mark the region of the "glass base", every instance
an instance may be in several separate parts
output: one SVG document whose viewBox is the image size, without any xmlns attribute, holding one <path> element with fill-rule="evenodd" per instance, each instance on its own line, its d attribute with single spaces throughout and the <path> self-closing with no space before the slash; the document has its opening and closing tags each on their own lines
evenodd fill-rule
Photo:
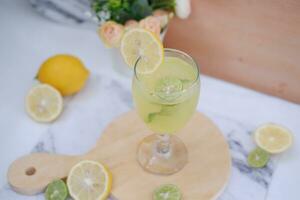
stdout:
<svg viewBox="0 0 300 200">
<path fill-rule="evenodd" d="M 188 153 L 186 148 L 183 142 L 177 137 L 173 135 L 165 135 L 153 134 L 143 139 L 139 146 L 137 153 L 137 159 L 142 168 L 147 171 L 151 173 L 162 175 L 170 175 L 175 173 L 181 170 L 186 164 L 188 160 Z M 169 146 L 161 146 L 163 141 L 163 145 L 167 144 Z M 164 143 L 164 139 L 164 138 L 168 139 Z"/>
</svg>

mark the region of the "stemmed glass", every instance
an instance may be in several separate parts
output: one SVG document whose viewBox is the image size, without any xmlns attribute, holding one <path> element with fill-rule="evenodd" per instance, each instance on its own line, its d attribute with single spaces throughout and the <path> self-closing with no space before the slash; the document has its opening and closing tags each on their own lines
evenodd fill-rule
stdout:
<svg viewBox="0 0 300 200">
<path fill-rule="evenodd" d="M 173 49 L 164 49 L 165 57 L 163 63 L 151 73 L 142 73 L 138 69 L 142 64 L 137 60 L 134 69 L 134 74 L 132 86 L 134 103 L 139 115 L 143 120 L 147 127 L 155 133 L 143 139 L 138 148 L 137 155 L 137 159 L 142 168 L 147 171 L 156 174 L 167 175 L 176 173 L 184 167 L 188 160 L 188 154 L 187 149 L 182 141 L 174 134 L 184 127 L 195 112 L 198 101 L 200 90 L 199 69 L 195 60 L 187 54 L 181 51 Z"/>
</svg>

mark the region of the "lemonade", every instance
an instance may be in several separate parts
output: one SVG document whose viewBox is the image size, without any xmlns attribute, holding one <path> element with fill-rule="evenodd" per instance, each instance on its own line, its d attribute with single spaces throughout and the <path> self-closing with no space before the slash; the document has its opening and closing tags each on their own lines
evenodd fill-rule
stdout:
<svg viewBox="0 0 300 200">
<path fill-rule="evenodd" d="M 199 70 L 196 61 L 189 55 L 181 51 L 173 49 L 163 49 L 163 53 L 152 48 L 146 49 L 151 51 L 151 55 L 156 55 L 162 58 L 159 62 L 154 62 L 156 65 L 151 64 L 154 59 L 143 49 L 139 49 L 137 44 L 136 52 L 142 51 L 142 54 L 137 53 L 138 56 L 134 66 L 134 74 L 132 86 L 133 97 L 137 111 L 139 115 L 145 123 L 154 133 L 146 137 L 140 142 L 137 153 L 137 159 L 142 168 L 147 171 L 154 174 L 167 175 L 173 174 L 179 171 L 185 166 L 188 161 L 188 152 L 184 143 L 174 134 L 179 130 L 185 126 L 192 116 L 196 109 L 200 91 Z M 154 40 L 148 40 L 148 44 L 153 44 Z"/>
<path fill-rule="evenodd" d="M 142 74 L 136 73 L 136 78 L 133 79 L 133 97 L 138 113 L 150 129 L 156 133 L 163 134 L 171 134 L 181 129 L 188 121 L 195 111 L 198 101 L 200 86 L 198 77 L 199 75 L 198 69 L 182 57 L 175 56 L 174 52 L 170 52 L 166 51 L 163 63 L 151 74 Z"/>
</svg>

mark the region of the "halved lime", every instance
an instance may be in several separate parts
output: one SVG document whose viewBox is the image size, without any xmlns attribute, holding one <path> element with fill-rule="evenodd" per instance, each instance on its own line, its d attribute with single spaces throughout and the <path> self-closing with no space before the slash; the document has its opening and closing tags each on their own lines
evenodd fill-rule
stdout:
<svg viewBox="0 0 300 200">
<path fill-rule="evenodd" d="M 61 180 L 54 180 L 48 185 L 46 190 L 45 195 L 46 200 L 64 200 L 66 199 L 68 195 L 68 191 L 65 182 Z"/>
<path fill-rule="evenodd" d="M 256 168 L 261 168 L 263 167 L 268 163 L 269 159 L 269 154 L 265 151 L 259 148 L 257 148 L 251 152 L 248 156 L 248 162 L 249 166 Z"/>
<path fill-rule="evenodd" d="M 155 94 L 161 98 L 167 101 L 171 101 L 175 99 L 180 96 L 180 93 L 183 89 L 183 85 L 181 80 L 177 78 L 173 77 L 165 77 L 158 81 L 156 85 L 155 86 Z"/>
<path fill-rule="evenodd" d="M 166 184 L 161 186 L 156 189 L 155 190 L 153 196 L 153 200 L 181 200 L 181 196 L 182 196 L 179 188 L 175 185 L 170 184 Z"/>
</svg>

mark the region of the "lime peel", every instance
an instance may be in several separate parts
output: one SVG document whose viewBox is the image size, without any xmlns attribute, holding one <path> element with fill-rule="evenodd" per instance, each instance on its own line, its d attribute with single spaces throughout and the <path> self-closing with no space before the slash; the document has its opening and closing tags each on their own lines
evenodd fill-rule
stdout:
<svg viewBox="0 0 300 200">
<path fill-rule="evenodd" d="M 250 167 L 257 168 L 261 168 L 265 166 L 268 162 L 270 157 L 268 153 L 265 151 L 259 148 L 257 148 L 250 152 L 250 153 L 247 160 Z"/>
<path fill-rule="evenodd" d="M 175 185 L 171 184 L 166 184 L 161 186 L 156 189 L 155 190 L 153 194 L 153 200 L 181 200 L 182 195 L 179 188 Z"/>
<path fill-rule="evenodd" d="M 49 184 L 48 185 L 46 190 L 45 195 L 46 200 L 65 200 L 68 196 L 68 190 L 66 185 L 63 180 L 58 179 L 60 180 L 55 180 L 53 181 Z"/>
</svg>

